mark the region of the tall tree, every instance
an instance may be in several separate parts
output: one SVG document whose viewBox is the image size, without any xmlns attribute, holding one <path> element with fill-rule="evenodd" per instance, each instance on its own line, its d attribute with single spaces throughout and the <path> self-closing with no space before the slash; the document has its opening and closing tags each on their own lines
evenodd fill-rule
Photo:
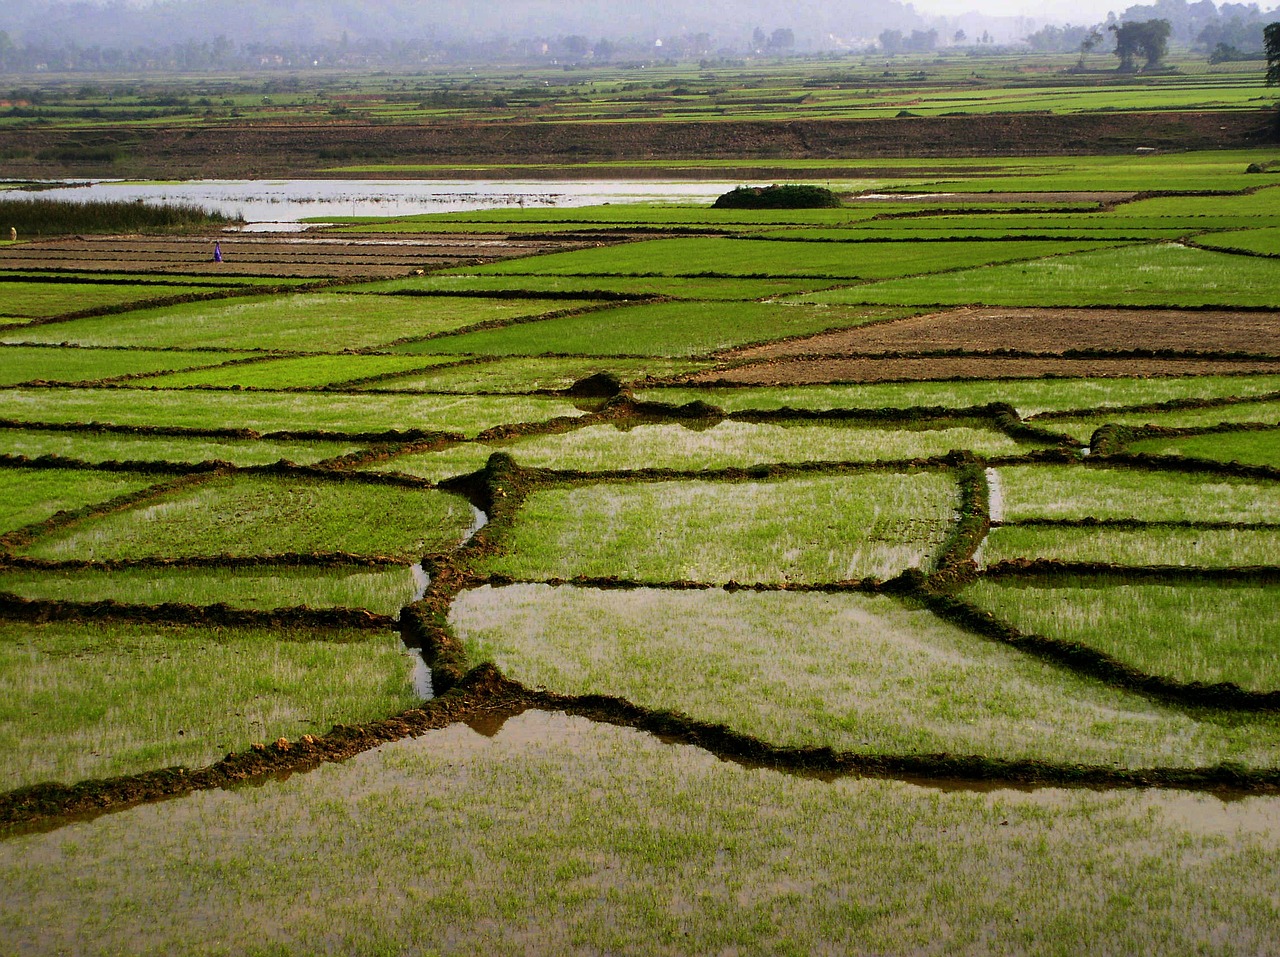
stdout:
<svg viewBox="0 0 1280 957">
<path fill-rule="evenodd" d="M 1267 61 L 1266 82 L 1267 86 L 1280 85 L 1280 22 L 1273 22 L 1264 27 L 1264 45 Z"/>
</svg>

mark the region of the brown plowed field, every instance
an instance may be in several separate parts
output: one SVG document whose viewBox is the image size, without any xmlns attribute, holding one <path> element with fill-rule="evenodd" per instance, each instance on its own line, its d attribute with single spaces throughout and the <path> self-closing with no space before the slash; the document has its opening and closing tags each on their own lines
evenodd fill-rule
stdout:
<svg viewBox="0 0 1280 957">
<path fill-rule="evenodd" d="M 74 175 L 179 178 L 223 178 L 314 175 L 330 168 L 356 164 L 576 163 L 641 159 L 845 159 L 863 157 L 923 157 L 1114 154 L 1145 147 L 1164 149 L 1240 148 L 1272 142 L 1273 113 L 1260 110 L 1229 112 L 1089 113 L 1058 115 L 1036 113 L 845 120 L 683 122 L 471 123 L 408 125 L 242 123 L 235 126 L 59 130 L 11 127 L 0 132 L 0 154 L 5 156 L 6 177 L 57 178 Z M 114 160 L 83 160 L 83 154 L 114 153 Z"/>
<path fill-rule="evenodd" d="M 692 384 L 712 384 L 785 385 L 964 379 L 1004 379 L 1058 377 L 1132 377 L 1206 375 L 1240 373 L 1280 374 L 1280 361 L 1221 361 L 1186 359 L 1108 359 L 1004 358 L 988 356 L 958 356 L 933 358 L 799 358 L 764 361 L 725 371 L 708 371 L 680 380 Z"/>
<path fill-rule="evenodd" d="M 843 356 L 890 353 L 914 353 L 953 350 L 988 352 L 1004 349 L 1038 353 L 1060 353 L 1070 350 L 1122 351 L 1135 349 L 1209 353 L 1243 353 L 1280 356 L 1280 312 L 1110 309 L 1055 309 L 974 307 L 929 314 L 801 339 L 743 349 L 733 354 L 735 358 L 762 359 L 807 356 Z"/>
<path fill-rule="evenodd" d="M 419 235 L 393 236 L 358 236 L 350 235 L 222 233 L 196 237 L 105 236 L 56 238 L 0 247 L 0 270 L 45 269 L 92 272 L 133 272 L 220 276 L 235 275 L 292 278 L 322 278 L 397 277 L 421 270 L 576 248 L 581 245 L 562 241 L 509 240 L 502 236 L 468 237 Z M 224 262 L 211 261 L 215 239 L 221 243 Z"/>
</svg>

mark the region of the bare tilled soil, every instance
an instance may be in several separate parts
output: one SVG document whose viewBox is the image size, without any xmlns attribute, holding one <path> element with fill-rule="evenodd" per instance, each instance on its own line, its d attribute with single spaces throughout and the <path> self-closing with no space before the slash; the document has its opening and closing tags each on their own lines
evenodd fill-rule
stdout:
<svg viewBox="0 0 1280 957">
<path fill-rule="evenodd" d="M 503 236 L 467 237 L 412 234 L 367 236 L 326 233 L 290 234 L 224 233 L 190 237 L 76 236 L 34 241 L 0 248 L 0 269 L 59 269 L 75 271 L 142 272 L 218 276 L 237 275 L 301 278 L 388 277 L 401 276 L 414 271 L 576 248 L 583 244 L 554 240 L 512 240 Z M 214 241 L 221 243 L 223 262 L 213 262 Z"/>
<path fill-rule="evenodd" d="M 1056 115 L 1034 113 L 848 120 L 681 122 L 480 123 L 369 125 L 354 123 L 244 123 L 219 127 L 138 127 L 121 130 L 55 130 L 10 128 L 0 132 L 0 150 L 6 157 L 6 176 L 36 178 L 71 176 L 253 177 L 323 173 L 326 169 L 359 163 L 466 164 L 481 158 L 490 163 L 578 163 L 603 160 L 766 157 L 817 159 L 869 157 L 930 157 L 1120 153 L 1143 147 L 1181 149 L 1233 148 L 1270 142 L 1273 122 L 1268 110 L 1228 112 L 1089 113 Z M 111 161 L 84 161 L 84 152 L 113 151 Z"/>
<path fill-rule="evenodd" d="M 1071 350 L 1117 352 L 1136 350 L 1280 356 L 1280 314 L 1273 312 L 1111 309 L 1058 309 L 971 307 L 913 317 L 805 338 L 744 349 L 734 354 L 734 358 L 774 358 L 808 356 L 840 356 L 956 350 L 987 352 L 999 350 L 1059 354 Z"/>
<path fill-rule="evenodd" d="M 833 356 L 764 360 L 725 371 L 707 371 L 681 381 L 702 384 L 721 382 L 732 384 L 777 385 L 957 379 L 982 379 L 1064 377 L 1129 377 L 1230 374 L 1235 373 L 1280 373 L 1280 361 L 1250 361 L 1148 358 L 1016 358 L 989 356 L 970 356 L 903 358 L 841 358 Z"/>
</svg>

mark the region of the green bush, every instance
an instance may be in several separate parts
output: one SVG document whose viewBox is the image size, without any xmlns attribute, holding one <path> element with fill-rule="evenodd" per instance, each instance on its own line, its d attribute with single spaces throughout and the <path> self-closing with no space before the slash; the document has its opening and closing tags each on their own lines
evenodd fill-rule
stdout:
<svg viewBox="0 0 1280 957">
<path fill-rule="evenodd" d="M 836 194 L 825 188 L 807 185 L 775 185 L 765 187 L 739 187 L 719 197 L 713 204 L 713 208 L 730 209 L 781 209 L 834 208 L 842 205 Z"/>
</svg>

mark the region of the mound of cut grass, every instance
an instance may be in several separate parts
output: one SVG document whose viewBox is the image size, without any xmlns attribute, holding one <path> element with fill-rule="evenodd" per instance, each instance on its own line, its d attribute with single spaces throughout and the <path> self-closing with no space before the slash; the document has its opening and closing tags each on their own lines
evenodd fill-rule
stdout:
<svg viewBox="0 0 1280 957">
<path fill-rule="evenodd" d="M 738 187 L 718 197 L 712 205 L 717 209 L 782 209 L 839 208 L 842 204 L 838 196 L 831 190 L 818 186 L 798 184 L 776 184 L 766 187 Z"/>
</svg>

